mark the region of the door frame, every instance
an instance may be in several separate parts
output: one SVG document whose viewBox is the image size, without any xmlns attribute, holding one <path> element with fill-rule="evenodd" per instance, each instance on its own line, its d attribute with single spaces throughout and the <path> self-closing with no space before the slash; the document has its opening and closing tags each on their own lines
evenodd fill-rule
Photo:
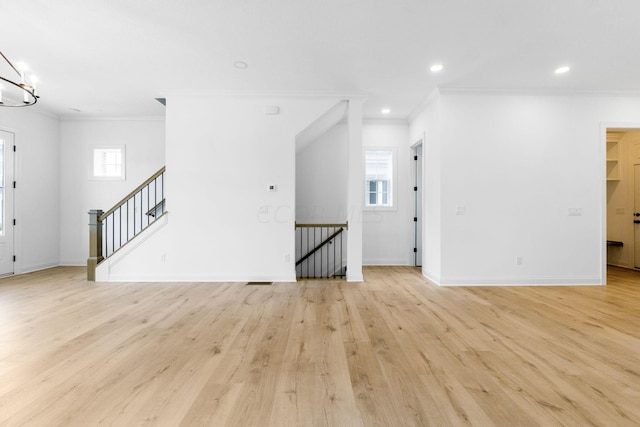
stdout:
<svg viewBox="0 0 640 427">
<path fill-rule="evenodd" d="M 5 212 L 6 217 L 5 218 L 6 226 L 12 227 L 11 246 L 12 252 L 9 256 L 15 257 L 12 266 L 12 270 L 11 272 L 0 275 L 0 277 L 4 277 L 17 274 L 17 271 L 15 258 L 17 251 L 17 228 L 13 223 L 16 217 L 17 205 L 17 200 L 15 188 L 13 185 L 7 186 L 7 181 L 5 175 L 5 192 L 7 189 L 11 192 L 12 202 L 12 212 Z M 13 182 L 17 181 L 17 170 L 16 151 L 10 148 L 11 158 L 10 160 L 13 164 L 11 169 L 13 175 L 9 181 L 9 182 Z M 1 126 L 0 131 L 11 134 L 13 137 L 13 146 L 16 147 L 17 132 L 14 129 Z M 5 156 L 5 162 L 7 160 Z"/>
<path fill-rule="evenodd" d="M 413 191 L 413 217 L 418 217 L 418 221 L 413 221 L 412 233 L 413 237 L 413 243 L 414 265 L 416 267 L 422 267 L 424 263 L 423 249 L 424 243 L 424 182 L 425 135 L 424 131 L 417 141 L 410 146 L 411 152 L 411 187 L 418 186 L 417 191 Z M 418 152 L 420 147 L 421 155 L 418 160 L 420 163 L 420 182 L 418 182 L 418 172 L 417 163 L 414 159 Z M 419 210 L 420 216 L 418 216 L 418 202 L 421 205 Z M 418 261 L 418 253 L 420 258 Z"/>
<path fill-rule="evenodd" d="M 601 201 L 600 205 L 601 221 L 600 255 L 601 279 L 603 285 L 607 285 L 607 253 L 608 249 L 607 240 L 607 166 L 606 158 L 607 144 L 607 131 L 622 130 L 640 130 L 640 122 L 601 122 L 600 127 L 600 178 L 600 195 Z"/>
</svg>

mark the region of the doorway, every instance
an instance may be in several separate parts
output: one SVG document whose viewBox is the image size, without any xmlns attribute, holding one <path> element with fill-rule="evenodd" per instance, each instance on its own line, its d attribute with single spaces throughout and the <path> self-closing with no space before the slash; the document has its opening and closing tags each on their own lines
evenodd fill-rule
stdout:
<svg viewBox="0 0 640 427">
<path fill-rule="evenodd" d="M 9 275 L 14 274 L 14 188 L 13 184 L 14 180 L 14 134 L 12 133 L 0 130 L 0 276 Z"/>
<path fill-rule="evenodd" d="M 606 277 L 608 266 L 612 266 L 638 270 L 640 266 L 640 124 L 634 124 L 622 126 L 602 126 L 605 128 L 603 145 L 605 154 L 605 171 L 606 187 L 604 205 L 605 219 L 603 228 L 606 242 L 603 264 L 603 277 Z"/>
<path fill-rule="evenodd" d="M 634 234 L 634 263 L 633 265 L 635 269 L 640 269 L 640 164 L 634 164 L 634 186 L 633 190 L 634 196 L 633 222 Z"/>
<path fill-rule="evenodd" d="M 422 206 L 423 196 L 423 139 L 421 139 L 412 146 L 412 154 L 413 158 L 412 163 L 413 190 L 414 196 L 414 203 L 413 232 L 414 236 L 413 257 L 413 265 L 416 267 L 422 267 L 422 239 L 423 217 L 423 210 Z"/>
</svg>

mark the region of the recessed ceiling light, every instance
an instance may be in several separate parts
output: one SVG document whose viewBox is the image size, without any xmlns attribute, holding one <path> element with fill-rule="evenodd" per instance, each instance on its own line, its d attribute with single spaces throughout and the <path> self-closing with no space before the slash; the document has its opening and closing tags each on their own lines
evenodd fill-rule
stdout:
<svg viewBox="0 0 640 427">
<path fill-rule="evenodd" d="M 431 66 L 430 69 L 431 72 L 438 72 L 442 71 L 444 67 L 443 66 L 442 64 L 435 64 Z"/>
<path fill-rule="evenodd" d="M 248 64 L 245 62 L 241 61 L 237 61 L 234 63 L 234 67 L 238 69 L 244 69 L 248 68 Z"/>
<path fill-rule="evenodd" d="M 555 70 L 555 74 L 562 74 L 567 73 L 570 69 L 570 67 L 568 66 L 561 66 Z"/>
<path fill-rule="evenodd" d="M 388 108 L 383 108 L 381 111 L 382 114 L 389 114 L 391 110 Z"/>
</svg>

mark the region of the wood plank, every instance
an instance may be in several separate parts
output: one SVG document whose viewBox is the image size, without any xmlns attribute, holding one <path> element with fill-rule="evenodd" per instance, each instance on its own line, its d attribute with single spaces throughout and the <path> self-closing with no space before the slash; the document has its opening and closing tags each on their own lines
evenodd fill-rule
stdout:
<svg viewBox="0 0 640 427">
<path fill-rule="evenodd" d="M 239 283 L 86 283 L 84 268 L 63 267 L 0 280 L 0 426 L 89 425 L 203 426 L 270 426 L 557 425 L 640 425 L 640 289 L 640 272 L 610 267 L 607 287 L 471 287 L 439 288 L 421 276 L 419 270 L 409 267 L 367 267 L 364 284 L 322 279 L 254 287 Z"/>
</svg>

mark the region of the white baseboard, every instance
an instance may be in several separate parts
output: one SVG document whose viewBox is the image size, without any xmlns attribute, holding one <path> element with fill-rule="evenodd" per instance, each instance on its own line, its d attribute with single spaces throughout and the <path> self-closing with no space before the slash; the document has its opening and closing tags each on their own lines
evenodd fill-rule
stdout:
<svg viewBox="0 0 640 427">
<path fill-rule="evenodd" d="M 604 285 L 604 281 L 599 277 L 553 277 L 535 276 L 533 277 L 442 277 L 438 284 L 440 286 L 600 286 Z"/>
<path fill-rule="evenodd" d="M 22 268 L 19 272 L 15 272 L 14 275 L 26 274 L 35 272 L 52 268 L 61 266 L 61 264 L 59 263 L 47 263 L 49 264 L 44 264 L 32 266 L 27 266 L 26 268 Z"/>
<path fill-rule="evenodd" d="M 161 277 L 150 275 L 118 276 L 111 276 L 107 278 L 101 277 L 96 277 L 96 281 L 103 282 L 142 282 L 146 283 L 155 282 L 172 283 L 176 282 L 225 283 L 269 282 L 288 283 L 293 283 L 297 281 L 295 275 L 288 275 L 276 276 L 265 274 L 254 274 L 250 276 L 227 276 L 195 275 L 191 276 L 187 274 L 178 276 L 163 276 Z"/>
<path fill-rule="evenodd" d="M 372 259 L 368 260 L 363 260 L 363 266 L 410 266 L 413 264 L 404 259 Z"/>
</svg>

